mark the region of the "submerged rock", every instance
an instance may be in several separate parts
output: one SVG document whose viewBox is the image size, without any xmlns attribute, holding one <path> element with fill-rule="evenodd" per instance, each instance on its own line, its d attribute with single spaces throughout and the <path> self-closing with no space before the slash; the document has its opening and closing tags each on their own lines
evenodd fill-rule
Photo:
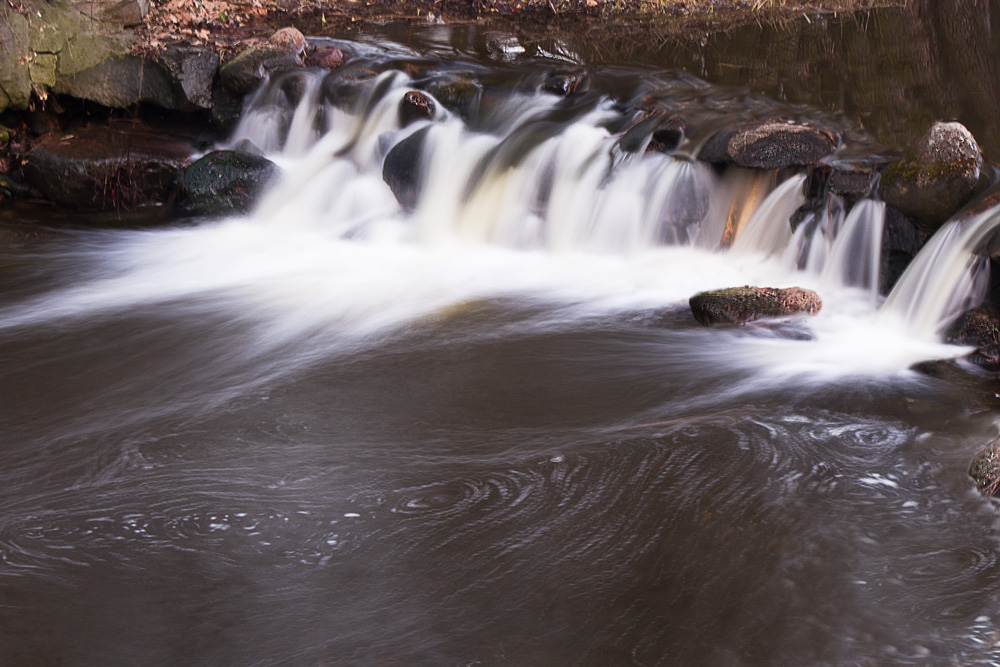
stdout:
<svg viewBox="0 0 1000 667">
<path fill-rule="evenodd" d="M 280 169 L 272 162 L 261 156 L 235 151 L 215 151 L 204 156 L 188 167 L 183 174 L 182 194 L 194 212 L 203 215 L 221 215 L 247 212 L 259 199 L 264 190 L 280 176 Z"/>
<path fill-rule="evenodd" d="M 940 123 L 935 124 L 923 139 L 913 158 L 892 163 L 884 172 L 880 183 L 884 200 L 910 217 L 925 231 L 934 231 L 969 200 L 979 181 L 983 159 L 980 149 L 973 136 L 961 123 Z"/>
<path fill-rule="evenodd" d="M 966 359 L 993 372 L 1000 371 L 1000 307 L 987 304 L 972 309 L 966 312 L 947 329 L 945 336 L 946 342 L 957 345 L 972 346 L 976 348 Z"/>
<path fill-rule="evenodd" d="M 434 118 L 436 108 L 432 99 L 422 92 L 416 91 L 409 91 L 404 95 L 399 107 L 399 117 L 400 125 L 404 127 L 418 120 L 430 120 Z"/>
<path fill-rule="evenodd" d="M 969 474 L 975 481 L 977 489 L 985 496 L 997 496 L 1000 492 L 1000 439 L 997 439 L 988 447 L 978 454 L 970 465 Z"/>
<path fill-rule="evenodd" d="M 466 75 L 455 75 L 448 78 L 429 82 L 424 89 L 446 108 L 466 119 L 477 109 L 482 92 L 482 85 L 470 76 Z"/>
<path fill-rule="evenodd" d="M 821 298 L 813 291 L 798 287 L 786 288 L 782 289 L 745 286 L 698 293 L 690 298 L 689 303 L 695 319 L 703 325 L 726 324 L 739 324 L 767 317 L 781 317 L 800 313 L 813 314 L 818 313 L 822 306 Z"/>
<path fill-rule="evenodd" d="M 545 75 L 542 86 L 543 90 L 561 97 L 565 97 L 580 92 L 584 92 L 588 87 L 588 78 L 585 72 L 550 72 Z"/>
<path fill-rule="evenodd" d="M 727 157 L 735 165 L 746 168 L 771 169 L 812 166 L 817 164 L 824 158 L 833 153 L 837 145 L 837 139 L 832 134 L 806 124 L 787 121 L 770 120 L 751 124 L 737 131 L 729 138 L 726 148 Z"/>
<path fill-rule="evenodd" d="M 116 123 L 108 126 L 92 126 L 69 133 L 50 134 L 41 138 L 27 153 L 24 172 L 27 185 L 41 193 L 45 198 L 65 206 L 102 209 L 123 208 L 165 201 L 178 175 L 192 152 L 190 144 L 176 138 L 168 137 L 145 126 L 128 123 Z"/>
</svg>

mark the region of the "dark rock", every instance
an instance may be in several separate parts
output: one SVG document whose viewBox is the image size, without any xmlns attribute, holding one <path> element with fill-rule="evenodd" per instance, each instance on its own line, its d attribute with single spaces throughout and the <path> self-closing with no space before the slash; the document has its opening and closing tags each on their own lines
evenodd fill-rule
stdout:
<svg viewBox="0 0 1000 667">
<path fill-rule="evenodd" d="M 728 146 L 730 141 L 736 134 L 735 128 L 723 128 L 714 134 L 703 143 L 697 153 L 697 158 L 702 161 L 714 164 L 723 164 L 730 161 L 728 154 Z"/>
<path fill-rule="evenodd" d="M 728 141 L 726 151 L 729 161 L 740 167 L 763 169 L 780 169 L 790 167 L 802 167 L 816 165 L 836 149 L 837 139 L 829 133 L 808 125 L 784 121 L 771 120 L 751 124 L 736 131 Z"/>
<path fill-rule="evenodd" d="M 182 195 L 195 213 L 202 215 L 221 215 L 246 212 L 250 210 L 267 187 L 279 177 L 281 171 L 274 163 L 261 156 L 234 151 L 216 151 L 206 155 L 188 167 L 184 172 L 182 186 Z"/>
<path fill-rule="evenodd" d="M 466 118 L 477 109 L 482 92 L 482 85 L 470 77 L 463 75 L 459 75 L 444 79 L 432 81 L 425 86 L 425 90 L 446 108 L 459 115 Z"/>
<path fill-rule="evenodd" d="M 684 140 L 688 129 L 688 121 L 683 117 L 676 114 L 666 118 L 653 133 L 650 143 L 646 150 L 661 152 L 670 152 L 676 150 Z"/>
<path fill-rule="evenodd" d="M 404 127 L 418 120 L 433 120 L 435 113 L 435 105 L 432 99 L 422 92 L 416 91 L 409 91 L 404 96 L 400 104 L 399 111 L 399 117 L 400 125 Z"/>
<path fill-rule="evenodd" d="M 831 168 L 826 181 L 828 190 L 833 193 L 844 197 L 850 200 L 855 200 L 869 194 L 872 189 L 872 184 L 875 174 L 874 165 L 852 165 L 850 166 L 840 166 Z"/>
<path fill-rule="evenodd" d="M 344 63 L 344 54 L 341 49 L 334 47 L 316 49 L 306 58 L 305 65 L 309 67 L 316 67 L 328 70 L 333 70 L 338 68 Z"/>
<path fill-rule="evenodd" d="M 420 169 L 425 139 L 430 128 L 425 127 L 399 142 L 388 152 L 383 164 L 383 179 L 387 183 L 399 202 L 405 207 L 412 208 L 417 204 L 420 188 Z"/>
<path fill-rule="evenodd" d="M 880 279 L 879 289 L 882 294 L 888 294 L 898 281 L 925 242 L 927 237 L 916 227 L 910 219 L 896 208 L 886 205 L 883 228 L 881 262 L 879 273 Z"/>
<path fill-rule="evenodd" d="M 971 133 L 961 123 L 936 123 L 922 141 L 914 158 L 896 162 L 885 169 L 881 181 L 881 188 L 885 201 L 899 209 L 926 231 L 934 231 L 951 216 L 970 198 L 978 183 L 983 160 L 979 147 Z"/>
<path fill-rule="evenodd" d="M 42 137 L 28 152 L 24 169 L 26 183 L 48 199 L 64 206 L 101 209 L 129 207 L 165 201 L 180 171 L 192 152 L 191 145 L 175 138 L 167 137 L 144 126 L 127 123 L 117 123 L 109 126 L 92 126 L 69 133 L 52 134 Z"/>
<path fill-rule="evenodd" d="M 564 97 L 580 92 L 584 92 L 587 88 L 588 80 L 585 72 L 575 72 L 571 73 L 555 72 L 546 73 L 542 86 L 543 90 L 559 96 Z"/>
<path fill-rule="evenodd" d="M 188 111 L 212 108 L 212 85 L 218 65 L 218 56 L 206 49 L 170 47 L 162 55 L 152 58 L 128 55 L 108 59 L 95 66 L 70 75 L 58 77 L 52 91 L 91 101 L 113 108 L 125 108 L 140 102 L 150 103 L 165 109 Z"/>
<path fill-rule="evenodd" d="M 368 82 L 379 75 L 376 71 L 356 63 L 349 63 L 343 67 L 324 76 L 321 86 L 321 96 L 324 101 L 339 108 L 355 110 L 358 106 L 364 100 Z"/>
<path fill-rule="evenodd" d="M 176 108 L 182 110 L 209 109 L 213 107 L 213 84 L 219 68 L 219 56 L 208 49 L 171 46 L 165 50 L 155 58 L 170 76 L 175 93 L 179 92 L 182 100 L 177 106 L 164 108 Z"/>
<path fill-rule="evenodd" d="M 973 478 L 980 493 L 986 496 L 997 496 L 1000 491 L 1000 439 L 997 439 L 977 455 L 971 464 L 969 470 L 969 475 Z"/>
<path fill-rule="evenodd" d="M 695 319 L 703 325 L 726 324 L 739 324 L 756 320 L 765 317 L 781 317 L 800 313 L 815 314 L 822 308 L 821 298 L 813 291 L 797 287 L 781 289 L 745 286 L 698 293 L 690 298 L 689 303 Z"/>
<path fill-rule="evenodd" d="M 231 60 L 223 64 L 219 71 L 220 81 L 224 89 L 237 96 L 243 96 L 255 90 L 266 77 L 276 72 L 293 69 L 303 66 L 298 55 L 286 49 L 268 45 L 263 46 L 255 46 L 243 51 Z"/>
<path fill-rule="evenodd" d="M 966 358 L 992 372 L 1000 371 L 1000 308 L 989 304 L 985 304 L 967 311 L 948 328 L 945 335 L 946 342 L 957 345 L 976 347 Z"/>
</svg>

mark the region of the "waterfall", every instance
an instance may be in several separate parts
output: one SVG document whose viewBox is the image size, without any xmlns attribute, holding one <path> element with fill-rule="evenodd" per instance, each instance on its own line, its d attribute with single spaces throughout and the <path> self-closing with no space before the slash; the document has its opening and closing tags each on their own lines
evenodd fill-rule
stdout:
<svg viewBox="0 0 1000 667">
<path fill-rule="evenodd" d="M 884 323 L 903 328 L 915 337 L 935 341 L 948 324 L 982 297 L 988 277 L 986 259 L 976 253 L 980 245 L 1000 224 L 1000 206 L 949 222 L 934 235 L 907 268 L 883 305 L 880 317 Z"/>
</svg>

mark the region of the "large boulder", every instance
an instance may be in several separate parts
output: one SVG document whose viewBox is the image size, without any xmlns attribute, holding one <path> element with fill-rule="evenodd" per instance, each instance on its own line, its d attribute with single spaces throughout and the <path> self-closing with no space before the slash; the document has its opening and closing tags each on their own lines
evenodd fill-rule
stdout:
<svg viewBox="0 0 1000 667">
<path fill-rule="evenodd" d="M 150 4 L 149 0 L 72 0 L 72 4 L 83 13 L 99 21 L 130 26 L 140 24 L 148 13 Z"/>
<path fill-rule="evenodd" d="M 972 134 L 958 122 L 940 123 L 935 124 L 921 142 L 913 158 L 898 161 L 887 167 L 882 176 L 881 187 L 884 200 L 910 217 L 925 231 L 934 231 L 968 201 L 978 184 L 983 160 L 980 148 Z"/>
<path fill-rule="evenodd" d="M 970 361 L 993 372 L 1000 371 L 1000 308 L 994 305 L 986 304 L 969 310 L 959 317 L 947 330 L 945 336 L 946 342 L 957 345 L 970 346 L 976 349 L 967 356 Z"/>
<path fill-rule="evenodd" d="M 975 457 L 970 466 L 969 474 L 975 481 L 977 489 L 985 496 L 995 496 L 1000 495 L 1000 439 L 997 439 Z"/>
<path fill-rule="evenodd" d="M 802 167 L 815 165 L 834 152 L 837 146 L 837 139 L 834 135 L 809 125 L 790 121 L 769 120 L 750 124 L 736 131 L 727 141 L 727 155 L 731 163 L 741 167 L 763 169 L 780 169 L 790 167 Z"/>
<path fill-rule="evenodd" d="M 161 202 L 166 200 L 181 170 L 194 150 L 189 143 L 138 124 L 119 122 L 114 124 L 89 126 L 70 133 L 57 133 L 44 136 L 28 151 L 23 171 L 27 185 L 55 203 L 68 207 L 96 209 L 119 209 Z"/>
<path fill-rule="evenodd" d="M 798 287 L 781 289 L 747 286 L 698 293 L 690 298 L 689 303 L 695 319 L 703 325 L 728 324 L 740 324 L 767 317 L 782 317 L 801 313 L 812 314 L 818 313 L 822 306 L 821 298 L 813 291 Z"/>
<path fill-rule="evenodd" d="M 200 215 L 220 215 L 244 213 L 251 209 L 268 186 L 280 176 L 280 169 L 272 162 L 261 156 L 235 151 L 216 151 L 206 155 L 195 162 L 185 170 L 182 183 L 182 195 L 193 212 Z"/>
<path fill-rule="evenodd" d="M 207 49 L 184 47 L 170 47 L 156 57 L 127 55 L 108 59 L 94 66 L 67 76 L 58 76 L 52 91 L 116 108 L 125 108 L 140 102 L 150 103 L 165 109 L 192 111 L 212 108 L 212 88 L 219 62 L 218 56 Z"/>
</svg>

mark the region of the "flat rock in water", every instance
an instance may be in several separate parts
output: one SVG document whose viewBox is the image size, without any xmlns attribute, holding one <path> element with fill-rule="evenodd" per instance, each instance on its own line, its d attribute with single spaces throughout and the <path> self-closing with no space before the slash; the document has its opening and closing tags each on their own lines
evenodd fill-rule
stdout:
<svg viewBox="0 0 1000 667">
<path fill-rule="evenodd" d="M 884 200 L 910 217 L 925 231 L 933 232 L 967 202 L 978 184 L 983 160 L 980 148 L 971 133 L 961 123 L 951 122 L 935 124 L 924 138 L 912 159 L 898 161 L 885 169 L 881 181 L 881 188 Z"/>
<path fill-rule="evenodd" d="M 751 124 L 735 132 L 728 140 L 726 154 L 732 163 L 741 167 L 763 169 L 777 169 L 817 165 L 822 159 L 833 153 L 837 145 L 837 139 L 829 133 L 809 125 L 787 121 L 770 120 Z"/>
<path fill-rule="evenodd" d="M 73 132 L 46 135 L 36 142 L 27 154 L 24 172 L 27 183 L 52 201 L 64 206 L 98 209 L 124 208 L 165 201 L 179 173 L 194 150 L 186 141 L 164 135 L 140 124 L 120 122 L 115 124 L 90 126 Z"/>
<path fill-rule="evenodd" d="M 261 156 L 237 151 L 216 151 L 206 155 L 188 167 L 184 172 L 182 194 L 195 213 L 203 215 L 221 215 L 247 212 L 257 202 L 264 190 L 280 176 L 280 169 L 272 162 Z"/>
<path fill-rule="evenodd" d="M 969 474 L 975 481 L 977 488 L 983 495 L 990 496 L 1000 495 L 1000 438 L 977 455 L 970 466 Z"/>
<path fill-rule="evenodd" d="M 690 298 L 689 303 L 695 319 L 703 325 L 728 324 L 740 324 L 767 317 L 780 317 L 803 313 L 812 314 L 818 313 L 822 306 L 821 298 L 813 291 L 798 287 L 786 288 L 772 288 L 745 286 L 698 293 Z"/>
</svg>

